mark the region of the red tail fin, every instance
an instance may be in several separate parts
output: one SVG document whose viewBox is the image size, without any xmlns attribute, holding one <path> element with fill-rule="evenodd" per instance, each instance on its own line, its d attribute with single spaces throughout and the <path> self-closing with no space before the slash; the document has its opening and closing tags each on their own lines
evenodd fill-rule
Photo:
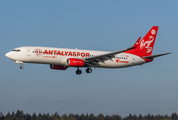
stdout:
<svg viewBox="0 0 178 120">
<path fill-rule="evenodd" d="M 158 26 L 153 26 L 149 31 L 143 38 L 139 43 L 137 47 L 136 48 L 126 52 L 124 53 L 130 53 L 141 57 L 146 56 L 151 56 L 153 49 L 156 37 L 158 30 Z"/>
</svg>

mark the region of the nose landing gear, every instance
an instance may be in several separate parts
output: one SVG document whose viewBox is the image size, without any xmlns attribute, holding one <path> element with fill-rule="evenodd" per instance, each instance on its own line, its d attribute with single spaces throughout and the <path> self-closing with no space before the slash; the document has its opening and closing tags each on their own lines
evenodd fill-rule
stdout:
<svg viewBox="0 0 178 120">
<path fill-rule="evenodd" d="M 15 63 L 21 64 L 20 69 L 23 69 L 24 68 L 23 63 L 24 62 L 19 61 L 15 61 Z"/>
<path fill-rule="evenodd" d="M 20 65 L 20 69 L 23 69 L 25 67 L 21 66 Z"/>
<path fill-rule="evenodd" d="M 21 64 L 20 69 L 23 69 L 24 68 L 23 64 Z"/>
</svg>

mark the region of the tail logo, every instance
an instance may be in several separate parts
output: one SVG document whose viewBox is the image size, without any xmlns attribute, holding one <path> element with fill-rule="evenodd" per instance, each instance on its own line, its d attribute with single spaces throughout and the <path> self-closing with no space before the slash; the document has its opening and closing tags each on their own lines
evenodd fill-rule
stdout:
<svg viewBox="0 0 178 120">
<path fill-rule="evenodd" d="M 154 29 L 150 32 L 154 35 L 156 34 L 156 31 Z"/>
<path fill-rule="evenodd" d="M 151 52 L 153 48 L 149 46 L 151 45 L 151 44 L 154 40 L 154 36 L 150 36 L 149 35 L 148 40 L 145 40 L 143 39 L 140 44 L 140 49 L 146 48 L 147 49 L 146 53 L 150 53 Z M 154 30 L 151 30 L 151 34 L 154 35 L 156 34 L 156 30 L 152 29 Z"/>
<path fill-rule="evenodd" d="M 149 36 L 149 39 L 145 41 L 143 40 L 145 39 L 142 40 L 140 45 L 140 49 L 146 48 L 147 49 L 146 53 L 148 53 L 152 51 L 152 47 L 150 47 L 151 43 L 154 41 L 154 37 L 153 36 Z"/>
</svg>

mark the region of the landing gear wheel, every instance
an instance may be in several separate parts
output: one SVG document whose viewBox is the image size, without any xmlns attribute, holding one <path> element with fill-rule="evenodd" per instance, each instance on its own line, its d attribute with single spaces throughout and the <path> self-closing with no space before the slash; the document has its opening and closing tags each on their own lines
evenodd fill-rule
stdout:
<svg viewBox="0 0 178 120">
<path fill-rule="evenodd" d="M 20 69 L 23 69 L 24 67 L 25 66 L 20 66 Z"/>
<path fill-rule="evenodd" d="M 78 75 L 79 75 L 83 72 L 81 70 L 77 70 L 76 73 Z"/>
<path fill-rule="evenodd" d="M 92 71 L 92 69 L 91 68 L 87 68 L 86 71 L 87 73 L 91 73 Z"/>
</svg>

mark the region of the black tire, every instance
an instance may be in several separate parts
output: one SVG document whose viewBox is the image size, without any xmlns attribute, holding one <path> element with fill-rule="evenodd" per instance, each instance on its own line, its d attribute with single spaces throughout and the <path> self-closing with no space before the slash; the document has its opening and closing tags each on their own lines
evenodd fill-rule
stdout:
<svg viewBox="0 0 178 120">
<path fill-rule="evenodd" d="M 23 69 L 25 67 L 21 66 L 20 65 L 20 69 Z"/>
<path fill-rule="evenodd" d="M 92 69 L 91 68 L 87 68 L 86 71 L 87 73 L 91 73 L 92 71 Z"/>
<path fill-rule="evenodd" d="M 77 70 L 76 73 L 78 75 L 82 74 L 82 71 L 81 70 Z"/>
</svg>

